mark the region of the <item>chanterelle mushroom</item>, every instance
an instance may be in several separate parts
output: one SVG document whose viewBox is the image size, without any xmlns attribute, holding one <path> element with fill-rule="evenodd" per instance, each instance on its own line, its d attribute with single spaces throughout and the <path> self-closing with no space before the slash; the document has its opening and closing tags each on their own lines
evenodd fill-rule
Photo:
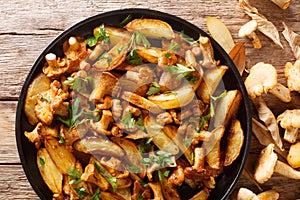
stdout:
<svg viewBox="0 0 300 200">
<path fill-rule="evenodd" d="M 238 200 L 259 200 L 259 199 L 255 193 L 254 193 L 250 190 L 246 188 L 240 188 L 238 192 L 237 199 Z"/>
<path fill-rule="evenodd" d="M 277 72 L 274 66 L 261 62 L 259 62 L 250 69 L 250 73 L 248 77 L 246 78 L 245 83 L 248 93 L 251 98 L 255 98 L 262 95 L 262 93 L 270 93 L 275 96 L 279 99 L 284 102 L 290 102 L 291 100 L 290 91 L 286 87 L 281 84 L 277 82 Z"/>
<path fill-rule="evenodd" d="M 254 47 L 260 49 L 262 46 L 262 44 L 259 38 L 256 34 L 255 31 L 257 30 L 258 26 L 257 22 L 254 20 L 252 20 L 242 26 L 239 31 L 239 37 L 247 37 L 251 40 Z"/>
<path fill-rule="evenodd" d="M 259 183 L 263 184 L 264 183 L 270 179 L 274 172 L 274 168 L 276 164 L 276 162 L 278 158 L 277 154 L 273 151 L 274 149 L 274 144 L 270 144 L 265 148 L 263 149 L 260 155 L 260 157 L 258 161 L 254 175 L 255 180 Z"/>
<path fill-rule="evenodd" d="M 280 126 L 285 129 L 284 140 L 285 140 L 291 143 L 295 143 L 298 135 L 298 130 L 300 127 L 300 109 L 296 109 L 292 110 L 287 110 L 285 111 L 277 117 L 277 122 L 280 122 Z"/>
<path fill-rule="evenodd" d="M 299 80 L 300 74 L 300 60 L 298 60 L 293 64 L 295 65 L 291 64 L 293 63 L 287 62 L 284 69 L 284 73 L 287 80 L 287 85 L 290 91 L 295 91 L 300 92 L 300 78 Z"/>
</svg>

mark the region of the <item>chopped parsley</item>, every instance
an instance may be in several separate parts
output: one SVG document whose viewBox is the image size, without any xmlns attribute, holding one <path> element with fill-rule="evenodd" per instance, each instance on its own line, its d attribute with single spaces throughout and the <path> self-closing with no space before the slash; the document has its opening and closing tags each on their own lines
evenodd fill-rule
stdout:
<svg viewBox="0 0 300 200">
<path fill-rule="evenodd" d="M 128 15 L 120 24 L 121 27 L 123 27 L 131 21 L 132 17 L 131 15 Z"/>
<path fill-rule="evenodd" d="M 159 84 L 156 82 L 152 82 L 152 85 L 147 92 L 146 95 L 150 95 L 148 96 L 153 95 L 159 93 L 161 89 Z"/>
<path fill-rule="evenodd" d="M 95 162 L 94 161 L 94 165 L 97 170 L 97 172 L 105 178 L 112 187 L 114 192 L 116 192 L 116 191 L 118 187 L 116 183 L 117 180 L 116 177 L 106 175 L 104 172 L 104 168 L 103 170 L 102 167 Z"/>
<path fill-rule="evenodd" d="M 169 47 L 168 51 L 174 51 L 178 52 L 181 51 L 181 46 L 176 42 L 172 40 L 171 43 L 170 47 Z"/>
<path fill-rule="evenodd" d="M 93 36 L 87 38 L 86 40 L 86 44 L 90 47 L 92 47 L 96 45 L 100 38 L 103 44 L 104 43 L 108 41 L 109 41 L 109 36 L 106 31 L 104 25 L 105 24 L 101 24 L 99 27 L 99 29 L 97 33 Z"/>
<path fill-rule="evenodd" d="M 74 184 L 79 184 L 77 183 L 81 182 L 81 173 L 74 167 L 70 169 L 67 169 L 68 177 L 72 179 L 73 180 L 70 180 L 69 184 L 73 185 Z"/>
<path fill-rule="evenodd" d="M 126 61 L 127 60 L 129 64 L 136 65 L 141 65 L 143 62 L 142 58 L 140 58 L 136 51 L 136 49 L 134 49 L 131 51 L 130 52 L 126 57 Z"/>
<path fill-rule="evenodd" d="M 89 196 L 89 194 L 83 186 L 82 186 L 78 188 L 74 188 L 75 192 L 76 191 L 79 198 L 83 198 L 87 196 L 88 194 Z"/>
<path fill-rule="evenodd" d="M 40 166 L 44 166 L 45 164 L 45 160 L 41 157 L 39 158 Z"/>
<path fill-rule="evenodd" d="M 174 162 L 172 158 L 171 159 L 172 154 L 169 153 L 161 150 L 159 150 L 155 153 L 158 155 L 154 156 L 151 156 L 147 158 L 143 158 L 141 161 L 141 164 L 144 164 L 145 166 L 149 166 L 154 162 L 160 166 L 163 167 L 167 166 L 168 164 L 173 165 L 174 165 Z"/>
<path fill-rule="evenodd" d="M 48 97 L 41 94 L 39 94 L 40 98 L 45 101 L 49 103 L 51 102 L 51 99 Z"/>
<path fill-rule="evenodd" d="M 59 140 L 57 141 L 61 144 L 65 145 L 65 141 L 62 135 L 60 134 L 58 134 L 58 138 Z"/>
<path fill-rule="evenodd" d="M 158 177 L 160 182 L 163 181 L 164 177 L 168 177 L 170 172 L 170 170 L 165 170 L 167 171 L 163 172 L 160 170 L 158 170 Z"/>
<path fill-rule="evenodd" d="M 150 149 L 152 145 L 151 143 L 153 139 L 152 137 L 150 138 L 144 138 L 143 137 L 142 142 L 139 148 L 139 152 L 141 153 L 148 152 Z"/>
<path fill-rule="evenodd" d="M 94 195 L 89 199 L 92 200 L 100 200 L 101 198 L 101 192 L 99 188 L 95 191 Z"/>
<path fill-rule="evenodd" d="M 166 67 L 166 70 L 173 74 L 177 74 L 178 76 L 175 78 L 178 80 L 180 80 L 185 77 L 190 73 L 196 70 L 193 68 L 188 68 L 183 65 L 179 64 L 178 63 L 175 67 L 175 65 L 169 66 Z"/>
<path fill-rule="evenodd" d="M 138 128 L 141 130 L 144 130 L 145 129 L 144 125 L 144 121 L 143 120 L 142 115 L 139 116 L 137 120 L 133 117 L 131 111 L 129 110 L 125 115 L 121 121 L 121 123 L 127 127 L 127 128 L 132 129 L 137 127 Z"/>
<path fill-rule="evenodd" d="M 77 77 L 76 78 L 70 77 L 68 77 L 64 82 L 65 85 L 71 85 L 70 88 L 70 89 L 74 90 L 78 92 L 83 92 L 83 93 L 87 92 L 89 88 L 87 87 L 90 87 L 90 89 L 93 89 L 94 85 L 94 81 L 92 77 L 81 78 Z"/>
<path fill-rule="evenodd" d="M 130 166 L 129 165 L 128 170 L 134 173 L 139 173 L 141 170 L 142 169 L 136 166 Z"/>
</svg>

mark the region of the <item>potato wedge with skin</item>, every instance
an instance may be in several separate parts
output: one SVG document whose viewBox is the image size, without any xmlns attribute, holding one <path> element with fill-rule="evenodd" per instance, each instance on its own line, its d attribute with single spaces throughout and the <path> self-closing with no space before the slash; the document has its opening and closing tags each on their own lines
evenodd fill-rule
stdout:
<svg viewBox="0 0 300 200">
<path fill-rule="evenodd" d="M 210 69 L 205 72 L 201 83 L 200 84 L 200 85 L 196 91 L 199 98 L 205 103 L 209 104 L 210 100 L 210 96 L 212 96 L 216 89 L 222 79 L 223 76 L 228 69 L 228 67 L 223 65 L 215 68 Z"/>
<path fill-rule="evenodd" d="M 51 158 L 56 165 L 59 170 L 64 174 L 68 174 L 67 170 L 70 169 L 71 169 L 75 166 L 76 160 L 75 156 L 68 150 L 66 148 L 64 145 L 60 144 L 56 138 L 49 136 L 44 139 L 44 143 L 47 150 Z"/>
<path fill-rule="evenodd" d="M 171 109 L 180 108 L 187 105 L 188 104 L 194 99 L 195 95 L 194 89 L 189 84 L 183 86 L 177 90 L 171 93 L 167 93 L 163 94 L 149 96 L 148 99 L 153 103 L 159 106 L 160 108 L 165 109 Z"/>
<path fill-rule="evenodd" d="M 24 111 L 30 124 L 33 125 L 35 125 L 39 121 L 34 111 L 36 103 L 36 95 L 38 94 L 46 91 L 49 90 L 50 86 L 51 80 L 43 74 L 40 74 L 35 78 L 29 86 L 28 89 L 26 96 L 24 107 Z"/>
<path fill-rule="evenodd" d="M 125 154 L 122 148 L 116 144 L 108 140 L 101 138 L 84 138 L 74 143 L 74 149 L 80 152 L 83 152 L 89 154 L 98 154 L 109 155 L 113 156 L 120 157 L 124 156 Z"/>
<path fill-rule="evenodd" d="M 174 143 L 172 138 L 168 137 L 162 130 L 163 127 L 156 122 L 156 120 L 148 115 L 144 119 L 144 125 L 148 133 L 152 139 L 153 143 L 161 150 L 173 154 L 171 155 L 175 155 L 179 153 L 179 149 L 177 145 Z"/>
<path fill-rule="evenodd" d="M 162 54 L 164 52 L 161 48 L 151 47 L 147 48 L 142 46 L 138 46 L 136 49 L 136 52 L 139 56 L 140 57 L 144 60 L 145 60 L 151 63 L 158 63 L 158 59 Z"/>
<path fill-rule="evenodd" d="M 190 200 L 206 200 L 208 197 L 210 192 L 209 191 L 207 188 L 205 188 L 203 189 L 191 198 Z"/>
<path fill-rule="evenodd" d="M 120 146 L 125 151 L 126 155 L 125 155 L 132 167 L 133 166 L 139 167 L 141 173 L 144 174 L 146 170 L 144 165 L 141 164 L 142 156 L 137 147 L 135 143 L 127 139 L 114 137 L 115 138 L 111 138 L 112 141 Z"/>
<path fill-rule="evenodd" d="M 151 112 L 151 113 L 158 114 L 163 112 L 163 111 L 159 106 L 145 98 L 134 93 L 126 91 L 125 91 L 121 94 L 121 98 L 139 107 L 147 110 Z"/>
<path fill-rule="evenodd" d="M 220 125 L 211 132 L 211 135 L 208 141 L 205 141 L 202 146 L 207 154 L 206 153 L 205 159 L 209 166 L 214 169 L 221 169 L 222 165 L 221 156 L 221 150 L 220 143 L 225 131 L 225 127 L 221 125 Z"/>
<path fill-rule="evenodd" d="M 239 155 L 243 145 L 244 137 L 244 133 L 243 131 L 239 120 L 235 119 L 232 123 L 231 128 L 229 132 L 229 134 L 227 138 L 227 143 L 225 153 L 225 160 L 223 165 L 225 166 L 229 166 L 230 165 L 236 160 Z"/>
<path fill-rule="evenodd" d="M 228 91 L 225 97 L 221 98 L 216 107 L 216 111 L 217 111 L 214 117 L 214 126 L 216 127 L 220 125 L 225 125 L 223 126 L 228 127 L 228 125 L 231 121 L 236 115 L 240 104 L 242 99 L 242 95 L 240 91 L 238 90 L 232 90 Z"/>
<path fill-rule="evenodd" d="M 126 29 L 131 32 L 140 32 L 146 36 L 147 37 L 153 38 L 168 39 L 173 39 L 175 36 L 171 26 L 167 23 L 163 21 L 155 19 L 134 19 L 125 26 Z"/>
<path fill-rule="evenodd" d="M 109 42 L 111 46 L 115 46 L 118 42 L 124 38 L 130 39 L 131 37 L 131 36 L 130 32 L 124 29 L 110 26 L 104 26 L 106 32 L 109 36 Z M 99 27 L 96 27 L 94 30 L 94 35 L 97 35 L 99 32 Z"/>
<path fill-rule="evenodd" d="M 63 176 L 61 172 L 58 169 L 52 160 L 49 154 L 45 148 L 42 148 L 38 150 L 37 155 L 37 164 L 42 177 L 44 181 L 51 191 L 55 194 L 61 194 L 62 192 L 62 186 Z"/>
<path fill-rule="evenodd" d="M 101 190 L 101 199 L 106 200 L 127 200 L 125 199 L 121 196 L 117 194 L 113 193 L 115 194 L 108 192 L 102 192 Z"/>
<path fill-rule="evenodd" d="M 119 65 L 125 60 L 128 50 L 129 42 L 128 44 L 129 39 L 125 38 L 120 41 L 108 52 L 99 59 L 93 66 L 102 71 L 109 71 L 115 68 Z"/>
<path fill-rule="evenodd" d="M 261 200 L 275 200 L 279 199 L 279 193 L 277 191 L 273 190 L 269 190 L 265 191 L 257 195 L 258 199 Z"/>
</svg>

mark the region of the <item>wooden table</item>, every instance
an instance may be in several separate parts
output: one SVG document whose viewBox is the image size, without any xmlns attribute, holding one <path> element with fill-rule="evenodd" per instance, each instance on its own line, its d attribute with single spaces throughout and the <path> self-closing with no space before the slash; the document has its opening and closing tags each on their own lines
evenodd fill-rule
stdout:
<svg viewBox="0 0 300 200">
<path fill-rule="evenodd" d="M 237 36 L 240 26 L 248 21 L 249 17 L 245 15 L 237 5 L 237 1 L 227 0 L 148 0 L 141 1 L 137 0 L 122 1 L 118 0 L 46 0 L 27 0 L 23 1 L 13 0 L 7 1 L 1 0 L 0 9 L 0 107 L 0 199 L 39 199 L 31 187 L 24 174 L 19 158 L 16 146 L 14 126 L 17 101 L 24 81 L 31 66 L 42 50 L 52 40 L 65 29 L 75 23 L 87 17 L 107 11 L 124 8 L 146 8 L 155 9 L 178 16 L 206 30 L 205 21 L 206 16 L 215 16 L 222 19 L 232 33 L 235 42 L 244 41 Z M 283 67 L 286 62 L 295 60 L 287 43 L 281 35 L 281 40 L 284 46 L 284 50 L 281 49 L 264 36 L 259 33 L 263 46 L 261 50 L 253 49 L 250 41 L 246 41 L 247 69 L 259 61 L 263 61 L 272 64 L 277 68 L 280 82 L 285 83 L 283 72 Z M 284 11 L 279 8 L 268 0 L 250 0 L 252 4 L 278 27 L 279 31 L 283 31 L 282 21 L 286 22 L 294 31 L 300 33 L 300 0 L 292 0 L 291 7 Z M 300 181 L 291 180 L 275 174 L 267 183 L 262 186 L 263 189 L 275 189 L 280 192 L 280 199 L 295 199 L 300 198 Z M 300 107 L 298 95 L 293 93 L 293 102 L 289 104 L 279 103 L 275 98 L 269 98 L 268 103 L 277 115 L 285 108 Z M 230 198 L 235 199 L 237 189 L 241 187 L 247 187 L 258 193 L 258 188 L 242 177 Z M 250 154 L 256 158 L 262 147 L 253 136 Z"/>
</svg>

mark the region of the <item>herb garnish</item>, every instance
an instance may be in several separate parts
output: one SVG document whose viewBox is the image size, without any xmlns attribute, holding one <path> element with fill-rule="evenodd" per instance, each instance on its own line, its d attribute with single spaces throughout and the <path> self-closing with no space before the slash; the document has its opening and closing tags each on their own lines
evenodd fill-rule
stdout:
<svg viewBox="0 0 300 200">
<path fill-rule="evenodd" d="M 67 169 L 67 171 L 69 178 L 73 179 L 69 182 L 69 184 L 73 185 L 71 184 L 79 184 L 77 183 L 81 182 L 81 173 L 74 167 L 70 169 Z"/>
<path fill-rule="evenodd" d="M 179 64 L 178 63 L 175 67 L 175 65 L 169 66 L 166 67 L 166 70 L 173 74 L 177 74 L 179 75 L 175 78 L 178 80 L 180 80 L 185 77 L 190 73 L 196 70 L 193 68 L 188 68 L 183 65 Z"/>
<path fill-rule="evenodd" d="M 134 119 L 131 112 L 130 109 L 125 115 L 121 121 L 121 123 L 127 127 L 127 128 L 132 129 L 136 127 L 140 129 L 140 130 L 144 130 L 144 124 L 143 119 L 141 114 L 136 121 L 135 117 Z"/>
<path fill-rule="evenodd" d="M 104 43 L 108 41 L 109 41 L 109 36 L 106 31 L 103 23 L 99 26 L 99 30 L 96 34 L 96 35 L 89 37 L 86 39 L 86 44 L 90 47 L 92 47 L 96 45 L 99 39 L 103 40 L 102 41 L 102 43 Z"/>
<path fill-rule="evenodd" d="M 80 103 L 79 99 L 76 98 L 69 106 L 69 117 L 67 118 L 63 118 L 59 116 L 56 118 L 60 121 L 68 127 L 69 127 L 70 130 L 75 127 L 83 123 L 84 123 L 90 119 L 80 119 L 82 120 L 78 119 L 83 115 L 84 111 L 83 110 L 79 108 L 79 103 Z"/>
<path fill-rule="evenodd" d="M 101 198 L 101 192 L 99 188 L 95 191 L 94 195 L 89 199 L 92 200 L 100 200 Z"/>
<path fill-rule="evenodd" d="M 156 82 L 152 82 L 152 85 L 147 92 L 146 95 L 150 95 L 148 96 L 153 95 L 159 93 L 161 89 L 159 84 Z"/>
<path fill-rule="evenodd" d="M 44 166 L 45 164 L 45 160 L 41 157 L 40 156 L 39 161 L 41 166 Z"/>
<path fill-rule="evenodd" d="M 170 170 L 168 170 L 164 172 L 163 172 L 160 170 L 158 170 L 158 177 L 160 182 L 163 181 L 164 177 L 168 177 L 170 172 Z"/>
<path fill-rule="evenodd" d="M 141 161 L 141 164 L 144 164 L 145 166 L 149 166 L 154 162 L 159 165 L 159 166 L 164 167 L 169 164 L 170 165 L 174 165 L 174 162 L 171 157 L 173 155 L 168 152 L 162 151 L 163 150 L 159 150 L 155 153 L 157 154 L 156 156 L 152 156 L 147 158 L 143 158 Z"/>
<path fill-rule="evenodd" d="M 116 181 L 117 181 L 116 177 L 109 176 L 104 173 L 104 169 L 102 169 L 102 167 L 95 162 L 94 161 L 94 165 L 97 170 L 97 172 L 105 178 L 109 183 L 112 187 L 114 192 L 116 192 L 118 185 L 117 187 Z"/>
<path fill-rule="evenodd" d="M 142 58 L 139 57 L 136 51 L 136 49 L 134 49 L 126 56 L 126 60 L 130 63 L 128 64 L 137 65 L 141 65 L 143 62 Z"/>
<path fill-rule="evenodd" d="M 58 138 L 59 140 L 57 141 L 61 144 L 65 145 L 65 141 L 62 135 L 60 134 L 58 134 Z"/>
<path fill-rule="evenodd" d="M 170 48 L 169 46 L 168 52 L 172 51 L 176 51 L 177 52 L 181 51 L 181 46 L 176 42 L 172 40 L 171 43 Z"/>
<path fill-rule="evenodd" d="M 78 188 L 74 188 L 75 192 L 76 191 L 79 198 L 83 198 L 87 196 L 88 194 L 89 196 L 89 194 L 83 186 L 82 186 Z"/>
<path fill-rule="evenodd" d="M 74 90 L 78 92 L 83 92 L 83 93 L 88 91 L 88 87 L 89 85 L 90 89 L 93 89 L 94 85 L 94 81 L 92 77 L 81 78 L 77 77 L 76 78 L 70 77 L 68 77 L 64 82 L 65 85 L 71 85 L 70 88 L 70 89 Z"/>
<path fill-rule="evenodd" d="M 136 166 L 130 166 L 129 165 L 128 170 L 134 173 L 139 173 L 141 170 L 142 169 Z"/>
<path fill-rule="evenodd" d="M 152 145 L 151 143 L 153 139 L 152 137 L 150 138 L 144 138 L 143 137 L 142 142 L 139 148 L 139 152 L 142 153 L 149 151 Z"/>
<path fill-rule="evenodd" d="M 41 94 L 39 94 L 40 98 L 45 101 L 49 103 L 51 102 L 51 99 L 48 97 Z"/>
<path fill-rule="evenodd" d="M 128 15 L 120 24 L 121 27 L 123 27 L 131 21 L 132 17 L 131 15 Z"/>
</svg>

